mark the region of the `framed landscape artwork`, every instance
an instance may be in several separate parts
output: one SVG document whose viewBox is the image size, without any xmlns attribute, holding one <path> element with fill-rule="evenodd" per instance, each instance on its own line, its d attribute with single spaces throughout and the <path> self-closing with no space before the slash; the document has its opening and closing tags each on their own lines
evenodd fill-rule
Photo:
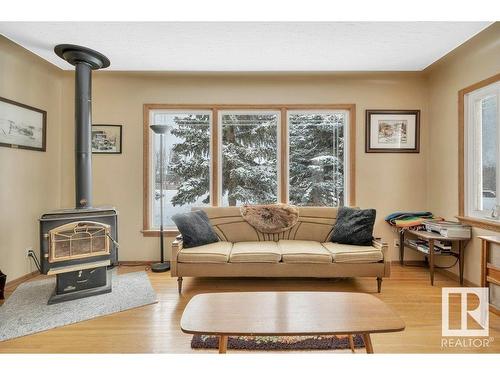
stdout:
<svg viewBox="0 0 500 375">
<path fill-rule="evenodd" d="M 92 154 L 122 154 L 122 125 L 94 124 L 96 125 L 92 125 Z"/>
<path fill-rule="evenodd" d="M 14 148 L 42 151 L 46 151 L 46 124 L 47 112 L 42 110 L 23 104 L 4 98 L 0 97 L 0 146 Z"/>
<path fill-rule="evenodd" d="M 365 151 L 368 153 L 419 153 L 420 141 L 420 110 L 366 110 L 366 138 Z"/>
</svg>

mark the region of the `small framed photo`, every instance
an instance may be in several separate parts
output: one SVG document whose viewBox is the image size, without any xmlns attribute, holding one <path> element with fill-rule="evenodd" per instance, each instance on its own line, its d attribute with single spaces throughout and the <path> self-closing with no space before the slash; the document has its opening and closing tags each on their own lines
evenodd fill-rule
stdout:
<svg viewBox="0 0 500 375">
<path fill-rule="evenodd" d="M 0 97 L 0 146 L 6 147 L 40 151 L 46 151 L 46 126 L 47 112 L 33 107 Z"/>
<path fill-rule="evenodd" d="M 366 110 L 366 134 L 365 153 L 419 153 L 420 143 L 420 110 Z"/>
<path fill-rule="evenodd" d="M 122 154 L 122 125 L 94 124 L 92 127 L 92 154 Z"/>
</svg>

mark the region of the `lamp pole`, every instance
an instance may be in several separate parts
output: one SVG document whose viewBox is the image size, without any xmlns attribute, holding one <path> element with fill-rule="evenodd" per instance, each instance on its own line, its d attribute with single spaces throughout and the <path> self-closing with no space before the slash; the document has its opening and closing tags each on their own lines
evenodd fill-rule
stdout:
<svg viewBox="0 0 500 375">
<path fill-rule="evenodd" d="M 164 171 L 163 160 L 163 142 L 164 134 L 167 132 L 168 128 L 166 125 L 151 125 L 150 127 L 154 133 L 160 135 L 160 158 L 159 162 L 160 168 L 160 263 L 154 263 L 151 267 L 152 272 L 167 272 L 170 268 L 170 262 L 164 262 L 164 244 L 163 221 L 163 175 Z"/>
</svg>

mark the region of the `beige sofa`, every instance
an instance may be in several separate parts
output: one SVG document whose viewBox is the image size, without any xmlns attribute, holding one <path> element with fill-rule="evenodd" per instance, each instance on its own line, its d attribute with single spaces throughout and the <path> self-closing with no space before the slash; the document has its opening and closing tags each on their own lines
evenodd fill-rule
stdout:
<svg viewBox="0 0 500 375">
<path fill-rule="evenodd" d="M 378 293 L 381 289 L 382 277 L 390 277 L 390 261 L 388 255 L 388 245 L 380 239 L 374 239 L 372 246 L 354 246 L 328 242 L 337 217 L 337 209 L 328 207 L 299 207 L 299 221 L 290 229 L 280 234 L 266 234 L 259 232 L 241 217 L 239 207 L 206 207 L 201 209 L 206 212 L 215 231 L 219 237 L 220 242 L 184 249 L 180 235 L 172 244 L 171 263 L 171 277 L 178 277 L 178 289 L 181 294 L 183 277 L 313 277 L 322 278 L 345 277 L 377 277 Z"/>
</svg>

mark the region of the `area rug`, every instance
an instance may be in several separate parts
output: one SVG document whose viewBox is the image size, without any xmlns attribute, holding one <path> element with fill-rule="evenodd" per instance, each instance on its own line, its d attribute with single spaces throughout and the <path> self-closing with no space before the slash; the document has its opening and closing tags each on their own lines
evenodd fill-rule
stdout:
<svg viewBox="0 0 500 375">
<path fill-rule="evenodd" d="M 241 350 L 322 350 L 350 349 L 348 336 L 340 336 L 246 336 L 228 337 L 228 349 Z M 192 349 L 218 349 L 218 336 L 194 335 L 191 342 Z M 353 339 L 355 348 L 365 348 L 363 339 L 361 335 L 353 335 Z"/>
<path fill-rule="evenodd" d="M 117 275 L 114 271 L 112 277 L 112 292 L 110 293 L 52 305 L 47 305 L 47 301 L 53 292 L 55 285 L 55 278 L 22 283 L 0 308 L 0 341 L 3 341 L 55 328 L 150 304 L 157 302 L 157 297 L 145 271 Z"/>
</svg>

